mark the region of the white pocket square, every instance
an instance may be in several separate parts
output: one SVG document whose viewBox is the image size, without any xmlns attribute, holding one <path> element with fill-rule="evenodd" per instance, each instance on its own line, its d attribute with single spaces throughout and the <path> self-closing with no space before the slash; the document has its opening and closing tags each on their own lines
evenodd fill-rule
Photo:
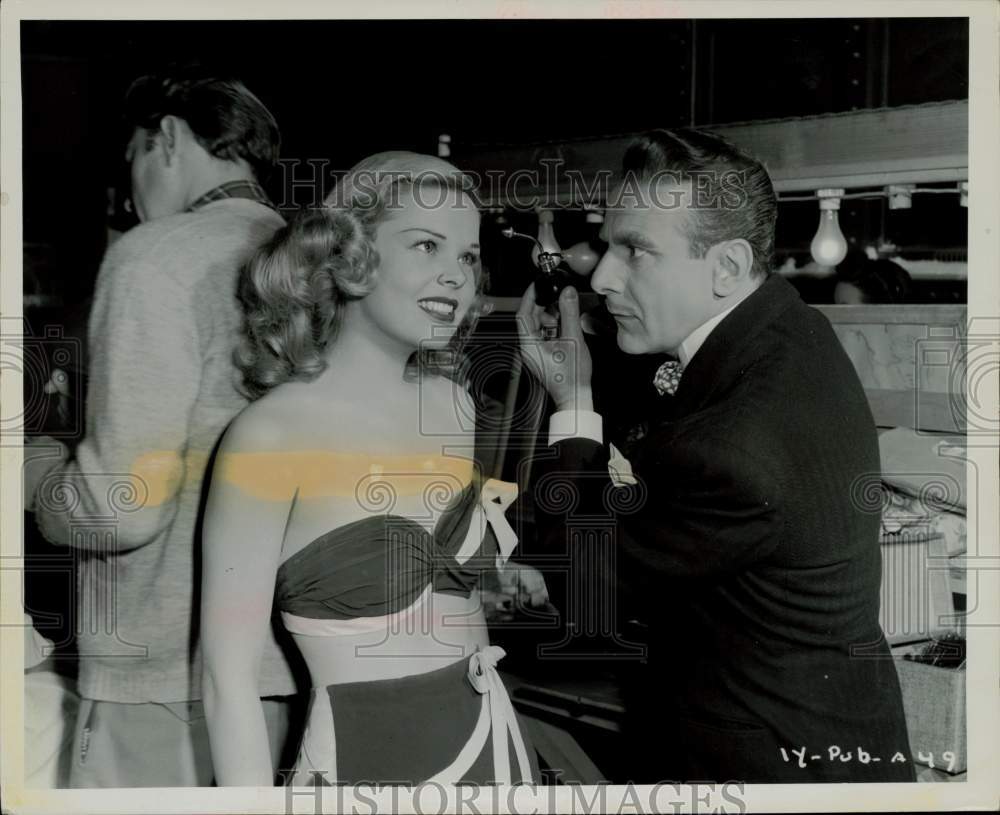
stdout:
<svg viewBox="0 0 1000 815">
<path fill-rule="evenodd" d="M 618 450 L 614 444 L 610 444 L 610 458 L 608 464 L 608 472 L 613 484 L 617 487 L 633 486 L 638 482 L 633 473 L 631 464 L 625 456 Z"/>
</svg>

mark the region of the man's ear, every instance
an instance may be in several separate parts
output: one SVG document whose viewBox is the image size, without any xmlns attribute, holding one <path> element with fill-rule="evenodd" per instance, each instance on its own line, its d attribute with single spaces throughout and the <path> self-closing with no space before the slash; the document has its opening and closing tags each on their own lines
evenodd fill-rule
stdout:
<svg viewBox="0 0 1000 815">
<path fill-rule="evenodd" d="M 716 244 L 711 250 L 714 254 L 712 266 L 713 272 L 713 295 L 718 298 L 724 298 L 736 292 L 745 285 L 750 276 L 753 265 L 753 249 L 745 239 L 733 239 Z"/>
<path fill-rule="evenodd" d="M 175 162 L 180 152 L 184 135 L 184 124 L 177 116 L 167 115 L 161 119 L 159 128 L 160 140 L 160 145 L 166 165 L 170 165 Z"/>
</svg>

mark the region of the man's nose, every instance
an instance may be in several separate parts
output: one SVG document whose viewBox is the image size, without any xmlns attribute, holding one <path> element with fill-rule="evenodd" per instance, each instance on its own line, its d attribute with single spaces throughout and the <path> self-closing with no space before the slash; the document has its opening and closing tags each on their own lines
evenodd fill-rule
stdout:
<svg viewBox="0 0 1000 815">
<path fill-rule="evenodd" d="M 595 292 L 605 296 L 610 293 L 617 293 L 621 291 L 621 281 L 620 266 L 609 252 L 605 252 L 593 273 L 591 280 L 591 285 Z"/>
</svg>

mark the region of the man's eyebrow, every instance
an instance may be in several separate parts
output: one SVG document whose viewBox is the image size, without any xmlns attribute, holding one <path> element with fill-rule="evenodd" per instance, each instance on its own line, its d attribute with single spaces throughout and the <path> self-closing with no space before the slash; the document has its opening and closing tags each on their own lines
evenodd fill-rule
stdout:
<svg viewBox="0 0 1000 815">
<path fill-rule="evenodd" d="M 647 249 L 655 249 L 656 245 L 651 239 L 641 232 L 633 229 L 625 229 L 623 230 L 611 230 L 611 236 L 610 243 L 619 244 L 626 244 L 636 246 Z"/>
</svg>

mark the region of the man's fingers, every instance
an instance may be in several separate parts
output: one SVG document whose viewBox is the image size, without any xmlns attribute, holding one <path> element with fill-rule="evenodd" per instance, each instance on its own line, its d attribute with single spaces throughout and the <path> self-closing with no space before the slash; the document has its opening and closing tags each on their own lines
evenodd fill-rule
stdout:
<svg viewBox="0 0 1000 815">
<path fill-rule="evenodd" d="M 556 328 L 559 324 L 559 317 L 546 311 L 539 316 L 538 322 L 542 328 Z"/>
<path fill-rule="evenodd" d="M 558 301 L 561 321 L 561 338 L 582 339 L 582 331 L 580 323 L 579 296 L 575 288 L 568 285 L 561 293 Z"/>
<path fill-rule="evenodd" d="M 532 319 L 535 315 L 538 307 L 535 301 L 535 287 L 533 282 L 528 287 L 523 296 L 516 315 L 520 318 Z"/>
<path fill-rule="evenodd" d="M 535 302 L 535 288 L 533 282 L 525 292 L 515 317 L 519 335 L 522 339 L 538 339 L 538 308 Z"/>
</svg>

